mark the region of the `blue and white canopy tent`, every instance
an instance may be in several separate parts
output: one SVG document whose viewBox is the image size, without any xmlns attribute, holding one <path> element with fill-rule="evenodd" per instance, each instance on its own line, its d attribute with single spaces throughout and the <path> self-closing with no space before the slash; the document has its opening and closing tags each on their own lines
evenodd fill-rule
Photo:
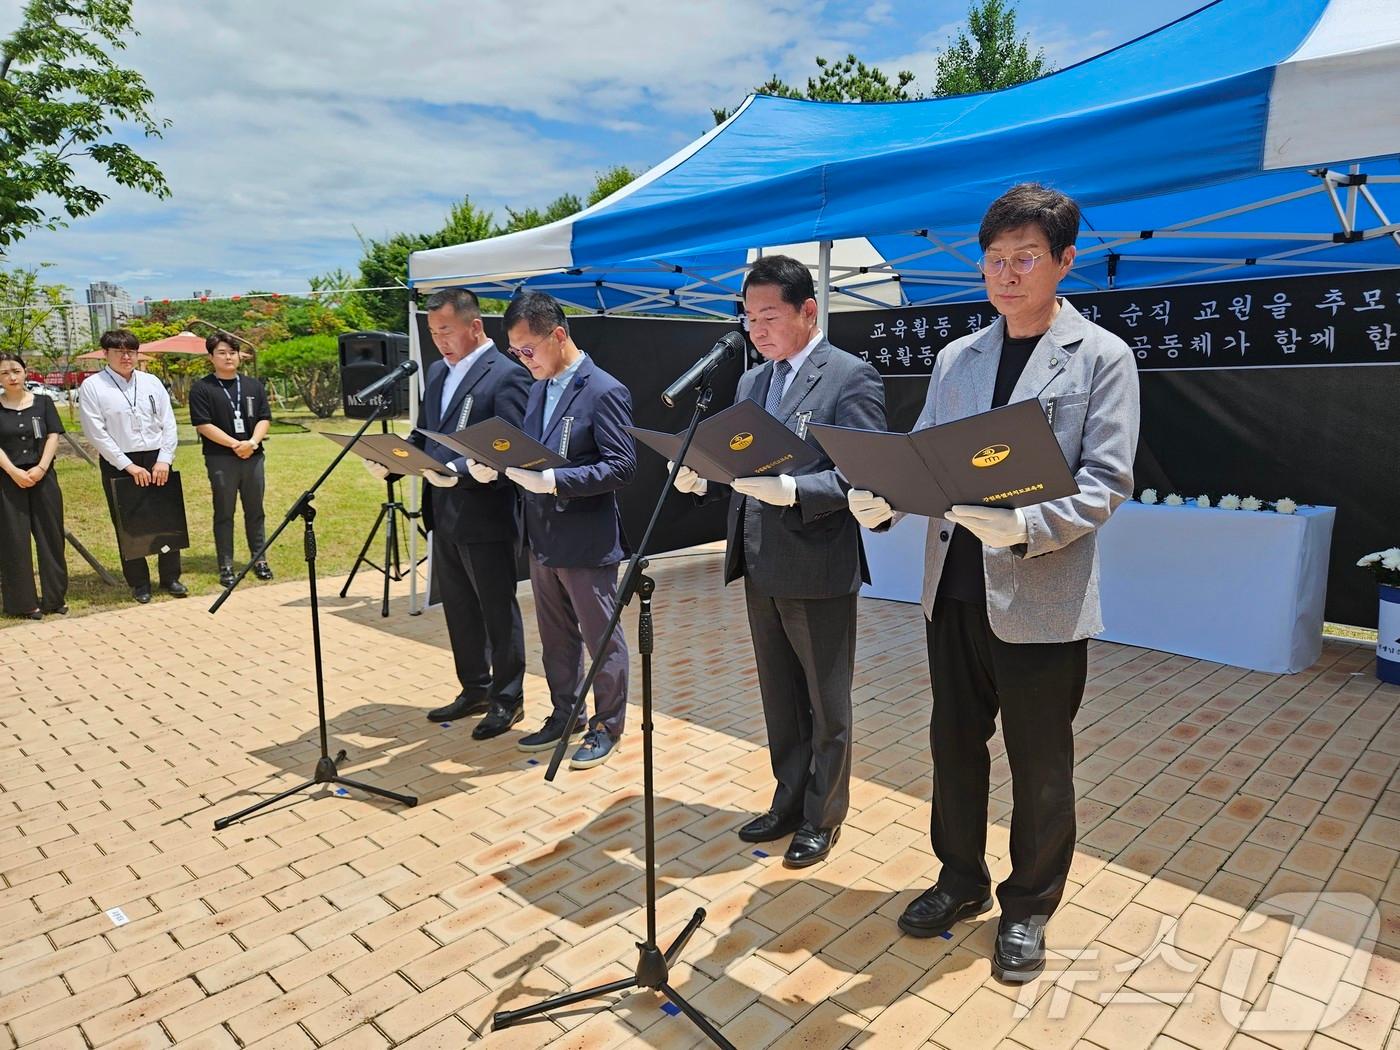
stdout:
<svg viewBox="0 0 1400 1050">
<path fill-rule="evenodd" d="M 851 105 L 750 96 L 729 120 L 601 203 L 560 222 L 498 238 L 416 253 L 410 259 L 410 285 L 422 289 L 454 285 L 505 298 L 522 284 L 546 290 L 572 305 L 607 312 L 733 317 L 745 266 L 760 252 L 786 251 L 808 261 L 818 275 L 824 309 L 911 305 L 980 297 L 976 226 L 988 203 L 1013 182 L 1035 179 L 1072 194 L 1084 207 L 1085 223 L 1068 292 L 1400 266 L 1400 0 L 1217 0 L 1188 16 L 1081 64 L 1004 91 L 917 102 Z"/>
</svg>

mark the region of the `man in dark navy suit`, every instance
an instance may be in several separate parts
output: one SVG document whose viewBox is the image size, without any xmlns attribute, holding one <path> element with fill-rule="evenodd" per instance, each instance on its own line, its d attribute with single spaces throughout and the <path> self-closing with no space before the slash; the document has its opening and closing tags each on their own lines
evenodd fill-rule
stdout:
<svg viewBox="0 0 1400 1050">
<path fill-rule="evenodd" d="M 509 468 L 505 475 L 524 491 L 526 531 L 530 550 L 530 573 L 545 670 L 554 708 L 540 729 L 518 741 L 523 751 L 552 749 L 560 739 L 584 677 L 584 649 L 601 664 L 593 686 L 595 712 L 571 761 L 571 769 L 600 765 L 613 754 L 624 727 L 629 657 L 621 625 L 606 639 L 602 635 L 615 607 L 619 564 L 625 552 L 616 494 L 635 474 L 635 447 L 624 427 L 632 424 L 630 394 L 620 382 L 600 368 L 572 342 L 564 312 L 549 294 L 526 291 L 516 296 L 505 313 L 504 326 L 510 349 L 539 381 L 531 388 L 523 429 L 569 461 L 568 466 L 541 472 Z M 474 463 L 474 475 L 485 469 Z"/>
<path fill-rule="evenodd" d="M 425 473 L 424 516 L 433 534 L 433 565 L 436 589 L 441 596 L 460 689 L 455 701 L 427 713 L 434 723 L 486 712 L 486 717 L 472 730 L 475 740 L 499 736 L 523 718 L 524 639 L 521 615 L 516 596 L 516 563 L 521 540 L 521 510 L 518 490 L 504 479 L 476 480 L 456 453 L 415 433 L 412 440 L 447 465 L 445 471 Z M 448 434 L 495 416 L 520 426 L 531 378 L 485 336 L 477 297 L 467 289 L 442 289 L 426 300 L 429 331 L 443 358 L 429 367 L 417 419 L 421 428 Z"/>
</svg>

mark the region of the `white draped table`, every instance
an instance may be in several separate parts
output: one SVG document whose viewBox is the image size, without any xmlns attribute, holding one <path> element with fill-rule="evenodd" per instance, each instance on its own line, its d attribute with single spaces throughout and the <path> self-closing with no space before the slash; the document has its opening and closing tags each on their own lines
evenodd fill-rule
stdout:
<svg viewBox="0 0 1400 1050">
<path fill-rule="evenodd" d="M 1273 673 L 1291 673 L 1307 669 L 1320 655 L 1329 552 L 1335 507 L 1303 507 L 1293 515 L 1131 503 L 1123 504 L 1100 532 L 1101 596 L 1105 628 L 1102 639 Z M 910 517 L 885 534 L 863 533 L 873 581 L 861 591 L 864 596 L 919 602 L 927 519 Z"/>
</svg>

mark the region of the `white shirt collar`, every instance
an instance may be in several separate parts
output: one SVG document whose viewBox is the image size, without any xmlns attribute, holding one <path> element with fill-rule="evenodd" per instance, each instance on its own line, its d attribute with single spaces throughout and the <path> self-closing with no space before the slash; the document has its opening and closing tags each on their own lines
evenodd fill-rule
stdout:
<svg viewBox="0 0 1400 1050">
<path fill-rule="evenodd" d="M 135 383 L 139 369 L 134 369 L 129 380 L 123 379 L 120 374 L 109 366 L 104 366 L 105 370 L 112 379 L 119 384 L 120 388 L 124 390 L 130 389 Z"/>
<path fill-rule="evenodd" d="M 789 358 L 785 359 L 791 367 L 790 377 L 796 375 L 817 345 L 825 338 L 821 330 L 817 328 L 812 339 L 801 351 Z"/>
<path fill-rule="evenodd" d="M 488 349 L 494 345 L 492 340 L 488 339 L 480 346 L 454 364 L 449 366 L 449 370 L 459 381 L 465 374 L 484 354 Z"/>
</svg>

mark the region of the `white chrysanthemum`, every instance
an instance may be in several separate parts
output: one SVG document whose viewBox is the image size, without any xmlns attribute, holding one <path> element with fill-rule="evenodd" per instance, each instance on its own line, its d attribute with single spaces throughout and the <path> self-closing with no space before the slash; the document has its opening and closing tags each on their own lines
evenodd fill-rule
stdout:
<svg viewBox="0 0 1400 1050">
<path fill-rule="evenodd" d="M 1142 490 L 1139 498 L 1140 502 L 1145 505 L 1152 505 L 1158 503 L 1158 494 L 1156 488 L 1149 488 Z"/>
<path fill-rule="evenodd" d="M 1298 507 L 1297 503 L 1290 498 L 1285 497 L 1278 500 L 1274 505 L 1275 511 L 1281 514 L 1291 514 L 1295 513 Z"/>
<path fill-rule="evenodd" d="M 1240 497 L 1235 494 L 1232 493 L 1222 496 L 1217 505 L 1220 509 L 1233 510 L 1238 510 L 1241 502 Z"/>
<path fill-rule="evenodd" d="M 1185 501 L 1179 494 L 1171 493 L 1164 498 L 1163 503 L 1169 506 L 1179 506 L 1183 505 Z"/>
<path fill-rule="evenodd" d="M 1383 556 L 1382 552 L 1374 552 L 1363 557 L 1357 563 L 1357 567 L 1368 567 L 1381 561 Z"/>
<path fill-rule="evenodd" d="M 1195 498 L 1194 502 L 1196 506 L 1203 508 L 1210 508 L 1212 504 L 1209 495 L 1203 494 Z"/>
<path fill-rule="evenodd" d="M 1257 511 L 1261 509 L 1263 505 L 1261 500 L 1253 496 L 1246 496 L 1241 500 L 1240 509 L 1247 511 Z"/>
</svg>

